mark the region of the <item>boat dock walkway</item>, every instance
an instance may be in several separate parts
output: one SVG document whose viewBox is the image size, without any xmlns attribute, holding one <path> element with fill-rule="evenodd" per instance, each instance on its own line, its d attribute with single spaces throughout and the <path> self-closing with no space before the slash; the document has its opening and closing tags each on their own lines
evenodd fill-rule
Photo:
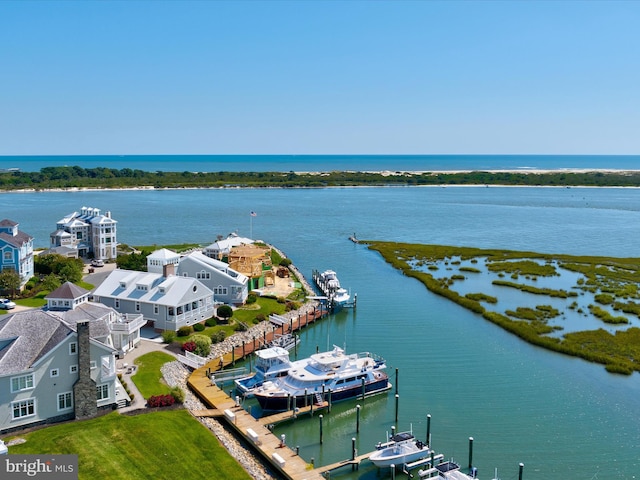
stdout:
<svg viewBox="0 0 640 480">
<path fill-rule="evenodd" d="M 291 449 L 287 446 L 267 428 L 266 424 L 273 424 L 278 419 L 267 417 L 261 422 L 246 411 L 211 381 L 207 375 L 207 371 L 205 367 L 195 371 L 188 380 L 188 385 L 210 409 L 193 413 L 198 416 L 218 416 L 224 418 L 228 424 L 250 444 L 271 464 L 289 480 L 320 480 L 324 477 Z M 289 411 L 278 415 L 284 415 L 283 420 L 292 418 L 293 412 Z M 295 415 L 300 415 L 300 410 Z"/>
<path fill-rule="evenodd" d="M 273 340 L 279 335 L 296 332 L 316 322 L 329 314 L 328 309 L 318 306 L 309 311 L 304 314 L 300 314 L 287 318 L 288 322 L 282 322 L 269 333 L 265 332 L 262 338 L 253 337 L 252 341 L 244 342 L 236 346 L 222 356 L 205 364 L 203 368 L 210 374 L 223 369 L 228 366 L 235 365 L 235 362 L 242 360 L 263 347 Z"/>
</svg>

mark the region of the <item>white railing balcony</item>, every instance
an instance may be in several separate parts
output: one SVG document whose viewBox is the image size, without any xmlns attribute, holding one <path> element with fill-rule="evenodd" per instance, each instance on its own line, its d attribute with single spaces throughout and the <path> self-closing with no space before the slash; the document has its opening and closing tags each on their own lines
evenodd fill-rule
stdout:
<svg viewBox="0 0 640 480">
<path fill-rule="evenodd" d="M 107 379 L 116 375 L 116 364 L 114 355 L 107 357 L 102 357 L 101 362 L 101 376 L 103 380 Z"/>
<path fill-rule="evenodd" d="M 123 321 L 111 323 L 111 332 L 125 333 L 130 334 L 141 328 L 146 324 L 146 320 L 144 318 L 142 314 L 124 314 L 122 317 Z"/>
</svg>

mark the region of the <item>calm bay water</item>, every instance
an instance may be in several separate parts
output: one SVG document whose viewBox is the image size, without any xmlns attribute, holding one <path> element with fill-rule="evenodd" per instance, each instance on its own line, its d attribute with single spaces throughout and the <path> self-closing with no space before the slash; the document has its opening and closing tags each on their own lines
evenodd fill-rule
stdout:
<svg viewBox="0 0 640 480">
<path fill-rule="evenodd" d="M 524 478 L 552 480 L 604 478 L 627 479 L 640 478 L 640 383 L 638 373 L 628 377 L 608 375 L 602 367 L 532 347 L 456 305 L 429 293 L 422 285 L 390 268 L 377 254 L 346 240 L 354 231 L 359 238 L 573 254 L 637 257 L 640 234 L 640 189 L 549 188 L 407 187 L 399 188 L 269 189 L 87 192 L 0 193 L 0 217 L 19 221 L 21 229 L 34 236 L 36 246 L 45 246 L 58 218 L 85 205 L 111 211 L 118 224 L 119 241 L 133 245 L 164 244 L 183 242 L 209 243 L 232 231 L 262 239 L 281 248 L 307 276 L 314 269 L 335 268 L 344 286 L 359 294 L 357 310 L 344 312 L 303 332 L 301 356 L 332 344 L 345 345 L 349 351 L 371 351 L 386 357 L 393 384 L 395 368 L 399 369 L 399 429 L 413 428 L 420 437 L 426 434 L 426 414 L 432 414 L 432 440 L 437 451 L 467 463 L 469 435 L 474 437 L 474 460 L 483 479 L 490 479 L 496 466 L 502 479 L 517 478 L 518 462 L 525 462 Z M 359 452 L 370 451 L 394 423 L 395 389 L 387 395 L 365 400 L 359 436 L 355 431 L 355 402 L 337 404 L 324 420 L 324 445 L 319 444 L 318 417 L 277 428 L 277 434 L 285 433 L 289 446 L 299 445 L 302 457 L 324 464 L 349 457 L 352 437 L 356 438 Z M 377 479 L 385 476 L 364 464 L 357 473 L 347 469 L 331 478 Z"/>
</svg>

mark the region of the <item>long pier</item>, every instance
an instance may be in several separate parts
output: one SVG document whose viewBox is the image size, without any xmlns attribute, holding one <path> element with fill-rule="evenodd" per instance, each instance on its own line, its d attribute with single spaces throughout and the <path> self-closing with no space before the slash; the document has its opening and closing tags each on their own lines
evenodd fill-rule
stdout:
<svg viewBox="0 0 640 480">
<path fill-rule="evenodd" d="M 193 413 L 199 416 L 217 416 L 221 417 L 258 452 L 285 477 L 291 480 L 320 480 L 324 478 L 321 473 L 313 470 L 311 466 L 294 451 L 286 445 L 267 428 L 266 424 L 274 423 L 275 419 L 271 421 L 259 421 L 241 407 L 222 390 L 213 383 L 207 375 L 207 371 L 204 367 L 195 371 L 188 380 L 188 385 L 211 410 L 207 410 Z M 292 411 L 287 413 L 289 419 L 293 415 Z M 299 416 L 302 412 L 298 411 L 294 413 Z"/>
<path fill-rule="evenodd" d="M 223 369 L 228 366 L 235 365 L 235 362 L 244 359 L 270 342 L 275 339 L 277 335 L 283 335 L 289 333 L 294 333 L 312 324 L 328 315 L 329 311 L 321 306 L 316 306 L 311 310 L 303 314 L 299 314 L 288 318 L 286 322 L 279 322 L 273 328 L 272 332 L 264 332 L 261 337 L 253 337 L 252 341 L 246 342 L 242 341 L 240 345 L 234 346 L 231 350 L 220 357 L 205 364 L 203 368 L 210 374 Z"/>
</svg>

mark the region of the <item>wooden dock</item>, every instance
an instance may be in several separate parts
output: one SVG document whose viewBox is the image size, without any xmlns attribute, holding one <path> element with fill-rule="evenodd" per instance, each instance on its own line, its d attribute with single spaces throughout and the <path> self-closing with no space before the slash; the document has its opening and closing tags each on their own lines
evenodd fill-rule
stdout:
<svg viewBox="0 0 640 480">
<path fill-rule="evenodd" d="M 266 426 L 240 407 L 222 390 L 212 383 L 208 377 L 206 368 L 202 367 L 194 372 L 188 380 L 188 385 L 208 407 L 222 413 L 222 418 L 239 434 L 246 439 L 249 444 L 283 475 L 290 480 L 320 480 L 324 478 L 321 473 L 317 471 L 289 447 L 281 444 L 281 440 L 272 433 Z M 197 412 L 203 415 L 211 410 Z M 293 412 L 287 412 L 290 418 Z"/>
<path fill-rule="evenodd" d="M 288 323 L 284 323 L 278 327 L 274 326 L 272 332 L 264 333 L 262 337 L 253 337 L 252 341 L 242 343 L 220 357 L 205 364 L 203 368 L 208 372 L 211 373 L 221 370 L 249 356 L 257 350 L 261 349 L 278 335 L 283 335 L 289 333 L 294 333 L 316 322 L 329 314 L 327 309 L 319 306 L 304 314 L 299 314 L 291 318 Z"/>
</svg>

